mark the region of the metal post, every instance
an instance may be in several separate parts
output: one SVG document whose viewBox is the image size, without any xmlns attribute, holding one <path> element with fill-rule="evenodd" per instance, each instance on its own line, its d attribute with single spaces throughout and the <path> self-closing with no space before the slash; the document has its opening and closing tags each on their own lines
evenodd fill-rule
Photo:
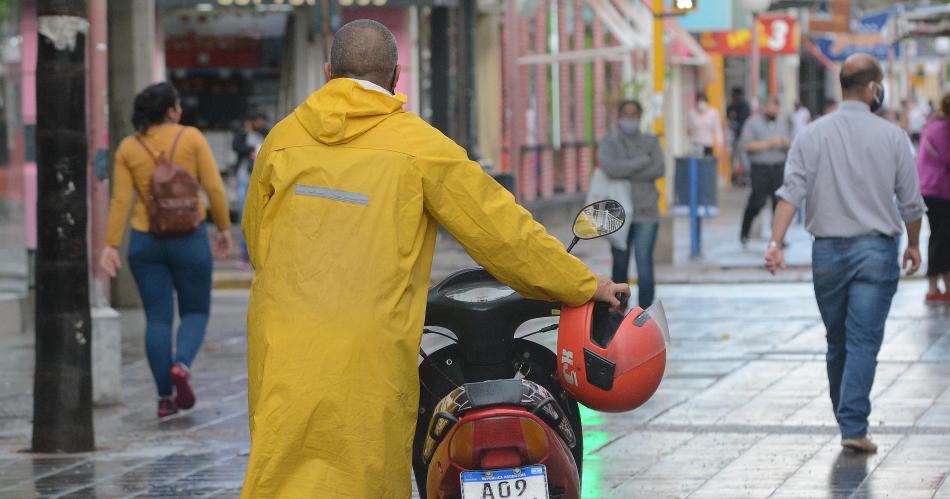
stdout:
<svg viewBox="0 0 950 499">
<path fill-rule="evenodd" d="M 689 201 L 690 231 L 691 236 L 690 241 L 690 256 L 694 258 L 699 257 L 701 253 L 701 221 L 699 215 L 699 158 L 695 157 L 689 157 L 689 190 L 690 188 Z"/>
<path fill-rule="evenodd" d="M 475 161 L 480 159 L 478 143 L 478 128 L 477 113 L 475 108 L 477 100 L 476 89 L 476 51 L 475 28 L 477 20 L 477 9 L 476 0 L 463 0 L 460 6 L 462 11 L 461 36 L 462 53 L 460 59 L 465 61 L 459 69 L 462 80 L 462 100 L 459 107 L 462 111 L 463 117 L 462 125 L 464 129 L 462 133 L 469 158 Z"/>
<path fill-rule="evenodd" d="M 450 124 L 450 100 L 449 80 L 450 76 L 449 27 L 449 11 L 447 7 L 433 7 L 431 13 L 431 93 L 431 105 L 432 111 L 431 122 L 433 126 L 449 136 L 453 136 Z"/>
<path fill-rule="evenodd" d="M 35 452 L 82 452 L 94 450 L 91 361 L 91 324 L 88 273 L 87 230 L 87 172 L 85 43 L 88 26 L 86 1 L 40 0 L 37 5 L 38 45 L 36 80 L 37 109 L 38 221 L 38 242 L 36 258 L 36 360 L 34 384 L 34 418 L 32 448 Z"/>
</svg>

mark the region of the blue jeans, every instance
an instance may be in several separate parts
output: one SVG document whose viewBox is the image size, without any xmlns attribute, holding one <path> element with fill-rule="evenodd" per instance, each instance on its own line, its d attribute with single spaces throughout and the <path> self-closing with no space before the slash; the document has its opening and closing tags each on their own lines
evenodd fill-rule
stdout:
<svg viewBox="0 0 950 499">
<path fill-rule="evenodd" d="M 832 404 L 843 438 L 861 438 L 867 434 L 869 416 L 871 409 L 870 394 L 874 379 L 878 353 L 882 344 L 885 324 L 900 275 L 897 240 L 891 237 L 866 236 L 862 237 L 817 239 L 813 245 L 813 274 L 816 299 L 827 333 L 828 349 L 826 359 Z"/>
<path fill-rule="evenodd" d="M 170 370 L 176 361 L 190 367 L 202 344 L 209 318 L 213 261 L 210 249 L 207 227 L 203 222 L 194 233 L 183 237 L 160 238 L 148 233 L 132 231 L 128 253 L 129 265 L 138 286 L 146 314 L 146 351 L 152 373 L 160 396 L 170 396 L 172 392 Z M 177 295 L 178 309 L 180 320 L 174 352 L 172 345 L 172 332 L 174 320 L 174 295 Z"/>
<path fill-rule="evenodd" d="M 641 223 L 633 222 L 629 231 L 626 251 L 621 251 L 612 247 L 613 265 L 612 280 L 617 283 L 629 282 L 629 272 L 630 250 L 633 249 L 635 258 L 638 278 L 638 305 L 644 309 L 653 304 L 655 293 L 654 266 L 653 256 L 658 230 L 658 222 Z"/>
</svg>

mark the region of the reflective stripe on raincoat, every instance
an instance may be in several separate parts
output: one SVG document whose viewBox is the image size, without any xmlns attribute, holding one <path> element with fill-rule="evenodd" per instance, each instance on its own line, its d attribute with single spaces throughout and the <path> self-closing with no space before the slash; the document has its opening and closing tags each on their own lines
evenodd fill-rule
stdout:
<svg viewBox="0 0 950 499">
<path fill-rule="evenodd" d="M 272 129 L 255 164 L 242 224 L 255 271 L 248 314 L 249 412 L 251 435 L 251 453 L 242 498 L 405 498 L 410 496 L 411 449 L 419 396 L 417 366 L 437 225 L 442 224 L 480 265 L 525 296 L 579 305 L 591 298 L 597 286 L 595 276 L 525 211 L 510 194 L 467 157 L 465 151 L 414 114 L 401 110 L 406 98 L 366 88 L 353 79 L 333 79 Z"/>
</svg>

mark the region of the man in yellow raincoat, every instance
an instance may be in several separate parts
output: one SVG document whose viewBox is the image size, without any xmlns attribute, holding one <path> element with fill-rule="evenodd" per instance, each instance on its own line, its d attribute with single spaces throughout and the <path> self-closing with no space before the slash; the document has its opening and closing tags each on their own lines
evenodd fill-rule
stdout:
<svg viewBox="0 0 950 499">
<path fill-rule="evenodd" d="M 255 274 L 248 313 L 249 407 L 251 450 L 242 498 L 405 498 L 410 496 L 411 450 L 419 394 L 417 364 L 438 223 L 445 227 L 481 266 L 525 296 L 579 305 L 593 298 L 618 304 L 613 294 L 630 290 L 593 274 L 514 201 L 513 197 L 466 156 L 465 151 L 417 116 L 402 109 L 407 97 L 393 92 L 398 75 L 395 39 L 385 26 L 361 19 L 345 26 L 336 34 L 327 71 L 330 80 L 270 131 L 255 164 L 242 224 Z"/>
</svg>

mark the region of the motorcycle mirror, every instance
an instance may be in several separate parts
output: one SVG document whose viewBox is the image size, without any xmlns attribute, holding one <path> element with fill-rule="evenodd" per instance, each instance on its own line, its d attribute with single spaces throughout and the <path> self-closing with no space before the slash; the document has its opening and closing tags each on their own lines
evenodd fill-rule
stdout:
<svg viewBox="0 0 950 499">
<path fill-rule="evenodd" d="M 574 240 L 568 248 L 569 252 L 578 241 L 598 238 L 611 234 L 619 230 L 625 224 L 625 211 L 619 202 L 614 200 L 602 200 L 587 205 L 580 211 L 575 219 L 573 227 Z"/>
</svg>

